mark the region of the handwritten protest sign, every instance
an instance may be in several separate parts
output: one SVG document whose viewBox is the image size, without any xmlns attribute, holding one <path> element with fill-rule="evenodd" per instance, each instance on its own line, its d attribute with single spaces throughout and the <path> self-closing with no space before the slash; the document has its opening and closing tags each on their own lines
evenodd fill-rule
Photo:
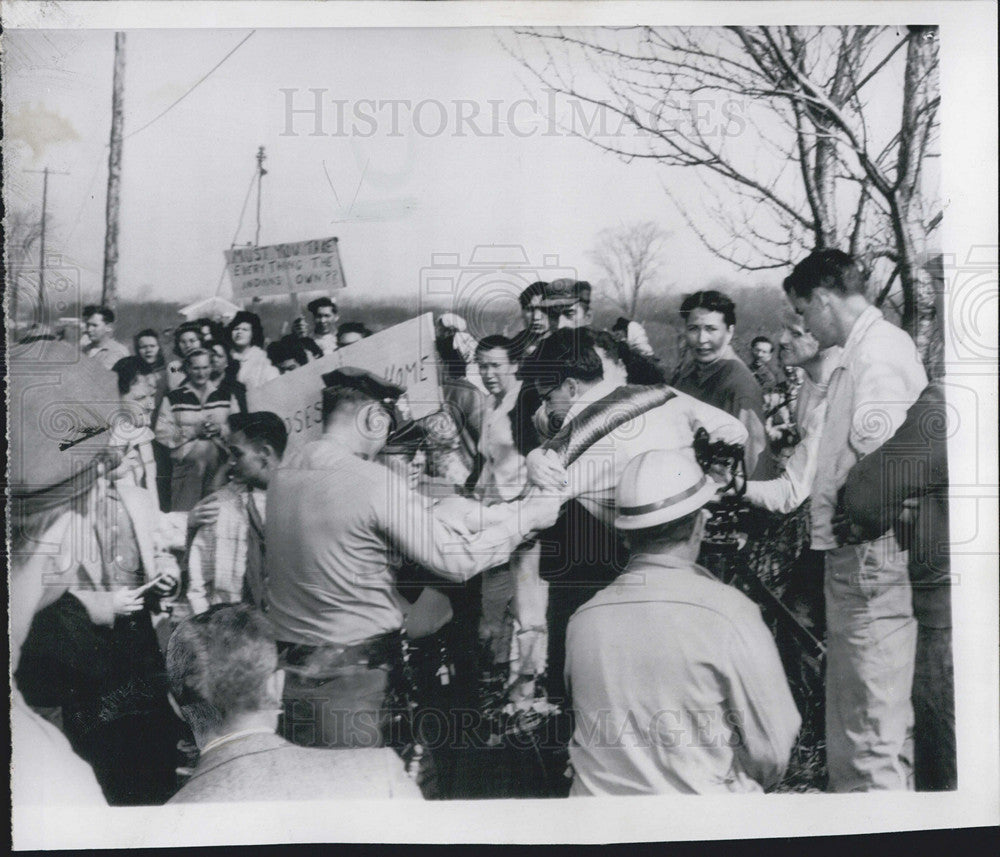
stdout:
<svg viewBox="0 0 1000 857">
<path fill-rule="evenodd" d="M 342 288 L 346 285 L 338 249 L 338 238 L 327 238 L 267 246 L 234 248 L 225 252 L 234 297 L 246 301 L 258 296 L 276 295 L 312 291 L 324 291 Z"/>
<path fill-rule="evenodd" d="M 251 411 L 272 411 L 283 418 L 289 433 L 288 445 L 291 449 L 320 436 L 322 428 L 322 375 L 345 365 L 365 369 L 390 382 L 405 387 L 413 418 L 420 418 L 440 409 L 441 403 L 434 347 L 433 317 L 430 312 L 418 317 L 394 326 L 309 363 L 262 386 L 248 391 L 248 404 Z"/>
</svg>

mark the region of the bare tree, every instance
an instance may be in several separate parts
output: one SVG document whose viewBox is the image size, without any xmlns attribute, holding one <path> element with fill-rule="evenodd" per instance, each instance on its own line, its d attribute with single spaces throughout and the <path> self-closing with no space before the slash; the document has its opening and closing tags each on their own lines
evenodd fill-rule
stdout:
<svg viewBox="0 0 1000 857">
<path fill-rule="evenodd" d="M 858 256 L 869 269 L 878 298 L 885 301 L 897 287 L 902 297 L 901 320 L 926 357 L 933 348 L 934 306 L 926 272 L 927 236 L 940 221 L 939 201 L 923 182 L 927 160 L 936 155 L 938 41 L 934 27 L 787 27 L 661 28 L 519 30 L 509 50 L 570 112 L 568 130 L 627 160 L 652 159 L 667 167 L 691 167 L 703 185 L 698 200 L 681 200 L 666 181 L 663 187 L 689 226 L 712 252 L 746 272 L 787 267 L 811 249 L 838 246 Z M 619 124 L 608 129 L 607 114 Z"/>
<path fill-rule="evenodd" d="M 605 275 L 602 283 L 615 301 L 630 319 L 636 319 L 640 299 L 657 277 L 661 264 L 660 254 L 669 235 L 653 222 L 648 221 L 625 225 L 599 233 L 597 246 L 591 257 Z"/>
<path fill-rule="evenodd" d="M 4 264 L 5 268 L 6 289 L 9 296 L 9 318 L 11 324 L 17 324 L 19 285 L 26 268 L 31 267 L 31 260 L 36 246 L 39 242 L 42 230 L 40 217 L 36 213 L 15 209 L 8 213 L 5 226 L 6 235 Z"/>
</svg>

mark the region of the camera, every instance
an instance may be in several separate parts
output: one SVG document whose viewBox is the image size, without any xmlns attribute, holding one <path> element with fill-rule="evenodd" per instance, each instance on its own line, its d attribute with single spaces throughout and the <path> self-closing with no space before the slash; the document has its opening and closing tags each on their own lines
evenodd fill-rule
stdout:
<svg viewBox="0 0 1000 857">
<path fill-rule="evenodd" d="M 704 471 L 725 472 L 728 476 L 726 487 L 729 492 L 716 501 L 709 503 L 704 507 L 712 514 L 706 524 L 703 542 L 710 550 L 721 550 L 735 553 L 745 545 L 750 509 L 742 500 L 746 485 L 746 475 L 744 447 L 738 444 L 731 444 L 720 441 L 710 441 L 708 433 L 704 428 L 699 428 L 695 434 L 693 447 L 696 459 Z"/>
</svg>

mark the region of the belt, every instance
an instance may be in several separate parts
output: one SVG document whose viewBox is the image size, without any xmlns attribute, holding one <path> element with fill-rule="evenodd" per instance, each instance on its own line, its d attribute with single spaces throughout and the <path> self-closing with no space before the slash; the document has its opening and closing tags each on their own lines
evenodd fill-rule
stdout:
<svg viewBox="0 0 1000 857">
<path fill-rule="evenodd" d="M 351 666 L 368 666 L 373 669 L 386 664 L 393 665 L 402 657 L 402 631 L 391 631 L 351 645 L 334 644 L 312 645 L 278 641 L 279 660 L 282 666 L 307 668 L 310 672 L 314 671 L 323 672 L 327 670 Z"/>
</svg>

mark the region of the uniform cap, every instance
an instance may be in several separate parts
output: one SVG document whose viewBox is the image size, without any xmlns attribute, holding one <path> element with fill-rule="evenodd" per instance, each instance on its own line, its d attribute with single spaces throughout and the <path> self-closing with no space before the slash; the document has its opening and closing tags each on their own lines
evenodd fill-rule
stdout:
<svg viewBox="0 0 1000 857">
<path fill-rule="evenodd" d="M 322 378 L 325 387 L 342 387 L 356 390 L 376 401 L 391 400 L 395 401 L 405 393 L 405 388 L 387 382 L 369 371 L 355 367 L 342 367 L 336 370 L 323 374 Z"/>
</svg>

